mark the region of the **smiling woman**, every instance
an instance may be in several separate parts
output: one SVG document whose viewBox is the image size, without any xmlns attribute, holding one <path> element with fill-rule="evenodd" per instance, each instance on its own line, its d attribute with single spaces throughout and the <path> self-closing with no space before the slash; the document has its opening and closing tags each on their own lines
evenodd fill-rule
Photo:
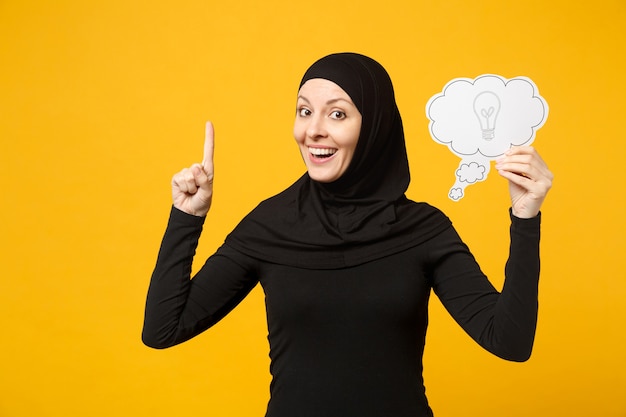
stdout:
<svg viewBox="0 0 626 417">
<path fill-rule="evenodd" d="M 193 164 L 173 177 L 172 188 L 174 203 L 148 293 L 143 336 L 144 343 L 155 348 L 171 347 L 203 332 L 228 314 L 260 282 L 265 294 L 269 334 L 272 381 L 266 417 L 381 417 L 432 417 L 422 377 L 422 362 L 428 318 L 428 301 L 432 289 L 460 325 L 484 348 L 507 360 L 524 361 L 531 355 L 537 316 L 537 288 L 539 273 L 539 208 L 551 184 L 551 173 L 533 148 L 515 149 L 499 162 L 499 173 L 509 180 L 513 207 L 510 257 L 507 264 L 505 290 L 500 294 L 489 282 L 445 215 L 430 205 L 409 200 L 404 194 L 409 184 L 409 171 L 402 124 L 389 75 L 379 63 L 361 54 L 345 53 L 326 56 L 309 67 L 300 84 L 294 133 L 308 172 L 283 192 L 262 202 L 228 235 L 224 244 L 190 281 L 192 260 L 213 195 L 213 129 L 208 124 L 203 164 Z M 523 178 L 513 172 L 529 173 Z"/>
<path fill-rule="evenodd" d="M 294 137 L 299 146 L 310 177 L 316 181 L 327 183 L 337 180 L 347 170 L 355 151 L 361 128 L 361 115 L 349 96 L 343 89 L 333 82 L 325 79 L 311 79 L 304 83 L 300 90 L 298 98 L 296 119 L 294 125 Z"/>
</svg>

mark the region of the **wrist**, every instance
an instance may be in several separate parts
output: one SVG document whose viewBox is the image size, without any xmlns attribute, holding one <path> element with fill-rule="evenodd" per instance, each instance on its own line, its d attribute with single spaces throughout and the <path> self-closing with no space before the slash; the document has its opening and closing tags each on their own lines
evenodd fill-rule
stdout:
<svg viewBox="0 0 626 417">
<path fill-rule="evenodd" d="M 541 211 L 531 212 L 520 210 L 516 210 L 516 209 L 512 207 L 508 210 L 510 211 L 510 215 L 516 218 L 521 219 L 531 219 L 536 217 L 539 216 L 540 212 Z"/>
<path fill-rule="evenodd" d="M 187 208 L 180 207 L 175 204 L 173 204 L 173 208 L 182 213 L 189 216 L 203 218 L 207 215 L 209 210 L 194 210 Z"/>
</svg>

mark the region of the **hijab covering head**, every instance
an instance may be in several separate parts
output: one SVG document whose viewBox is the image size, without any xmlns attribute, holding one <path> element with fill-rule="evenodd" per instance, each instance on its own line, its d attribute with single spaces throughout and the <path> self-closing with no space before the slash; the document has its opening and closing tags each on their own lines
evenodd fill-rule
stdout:
<svg viewBox="0 0 626 417">
<path fill-rule="evenodd" d="M 333 82 L 343 89 L 350 97 L 362 116 L 361 132 L 351 164 L 341 178 L 328 186 L 322 186 L 338 198 L 357 199 L 372 201 L 394 201 L 404 193 L 409 185 L 410 177 L 401 118 L 396 104 L 392 83 L 386 71 L 379 63 L 368 57 L 356 54 L 335 54 L 323 58 L 314 63 L 303 76 L 300 87 L 310 80 L 317 78 L 325 79 Z"/>
<path fill-rule="evenodd" d="M 385 69 L 373 59 L 356 53 L 338 53 L 321 58 L 306 71 L 300 83 L 301 88 L 308 80 L 320 78 L 334 82 L 348 94 L 362 116 L 361 131 L 353 157 L 345 173 L 338 179 L 329 183 L 316 182 L 306 174 L 283 192 L 259 204 L 235 229 L 226 239 L 226 244 L 250 256 L 269 262 L 310 269 L 331 269 L 353 266 L 399 252 L 424 242 L 449 227 L 450 222 L 440 211 L 424 203 L 416 203 L 407 199 L 404 194 L 409 185 L 410 177 L 402 123 L 391 80 Z"/>
</svg>

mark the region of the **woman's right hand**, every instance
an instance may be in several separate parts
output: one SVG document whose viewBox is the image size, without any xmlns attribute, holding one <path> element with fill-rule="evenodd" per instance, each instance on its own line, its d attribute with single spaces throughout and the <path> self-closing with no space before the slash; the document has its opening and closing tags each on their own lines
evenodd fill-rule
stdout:
<svg viewBox="0 0 626 417">
<path fill-rule="evenodd" d="M 172 179 L 172 194 L 174 207 L 186 213 L 197 216 L 206 216 L 210 208 L 212 200 L 213 190 L 214 167 L 213 163 L 214 143 L 214 132 L 212 122 L 207 122 L 205 134 L 204 152 L 204 156 L 202 164 L 196 163 L 174 175 Z"/>
</svg>

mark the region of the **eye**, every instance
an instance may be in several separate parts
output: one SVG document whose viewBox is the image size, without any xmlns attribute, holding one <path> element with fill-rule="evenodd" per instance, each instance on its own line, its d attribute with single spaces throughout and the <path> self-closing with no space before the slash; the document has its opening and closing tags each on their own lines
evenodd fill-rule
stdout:
<svg viewBox="0 0 626 417">
<path fill-rule="evenodd" d="M 339 119 L 343 119 L 347 116 L 346 115 L 344 112 L 336 110 L 337 111 L 333 111 L 330 115 L 331 118 L 341 120 Z"/>
<path fill-rule="evenodd" d="M 299 108 L 297 112 L 299 116 L 304 117 L 308 116 L 312 113 L 311 112 L 308 108 L 301 107 L 303 108 Z"/>
</svg>

